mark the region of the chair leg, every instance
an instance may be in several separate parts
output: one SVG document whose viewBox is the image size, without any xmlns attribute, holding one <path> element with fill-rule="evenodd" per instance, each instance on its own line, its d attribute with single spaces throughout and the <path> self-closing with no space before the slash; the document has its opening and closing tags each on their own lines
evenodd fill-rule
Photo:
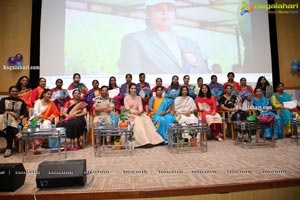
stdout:
<svg viewBox="0 0 300 200">
<path fill-rule="evenodd" d="M 226 137 L 227 123 L 225 122 L 222 123 L 223 131 L 223 140 L 227 139 L 226 138 Z"/>
<path fill-rule="evenodd" d="M 230 127 L 232 139 L 232 140 L 236 139 L 234 137 L 234 134 L 233 123 L 230 124 L 231 127 Z"/>
</svg>

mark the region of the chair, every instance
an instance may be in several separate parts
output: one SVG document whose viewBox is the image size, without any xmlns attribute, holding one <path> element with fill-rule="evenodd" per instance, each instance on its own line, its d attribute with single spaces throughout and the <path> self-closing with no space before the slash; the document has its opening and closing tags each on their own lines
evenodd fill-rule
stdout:
<svg viewBox="0 0 300 200">
<path fill-rule="evenodd" d="M 227 131 L 228 129 L 228 124 L 230 127 L 230 131 L 232 139 L 233 141 L 234 139 L 234 133 L 233 126 L 233 122 L 230 117 L 230 112 L 228 111 L 223 111 L 221 110 L 218 112 L 222 118 L 223 135 L 223 139 L 225 140 Z"/>
</svg>

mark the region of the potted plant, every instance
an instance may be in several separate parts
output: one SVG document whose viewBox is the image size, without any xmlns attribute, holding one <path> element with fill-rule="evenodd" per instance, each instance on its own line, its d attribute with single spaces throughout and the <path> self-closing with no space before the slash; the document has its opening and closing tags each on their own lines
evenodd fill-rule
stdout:
<svg viewBox="0 0 300 200">
<path fill-rule="evenodd" d="M 119 116 L 118 114 L 120 120 L 119 127 L 122 128 L 126 128 L 128 125 L 127 120 L 129 119 L 130 111 L 129 109 L 123 109 L 119 114 Z"/>
<path fill-rule="evenodd" d="M 190 141 L 191 148 L 192 147 L 197 147 L 197 131 L 195 130 L 190 130 L 189 136 L 190 135 L 191 136 Z"/>
<path fill-rule="evenodd" d="M 184 131 L 181 129 L 179 131 L 178 129 L 177 139 L 177 143 L 178 147 L 184 147 L 185 143 L 185 140 L 182 135 Z"/>
<path fill-rule="evenodd" d="M 121 145 L 121 141 L 120 140 L 121 136 L 114 136 L 114 149 L 117 150 L 121 150 L 122 146 Z"/>
</svg>

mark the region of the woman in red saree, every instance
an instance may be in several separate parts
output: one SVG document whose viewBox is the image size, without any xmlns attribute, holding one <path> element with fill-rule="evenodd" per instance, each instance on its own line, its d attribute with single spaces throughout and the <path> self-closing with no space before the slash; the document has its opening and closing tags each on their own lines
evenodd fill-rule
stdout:
<svg viewBox="0 0 300 200">
<path fill-rule="evenodd" d="M 18 80 L 16 86 L 17 87 L 19 91 L 18 96 L 18 98 L 23 100 L 27 106 L 27 108 L 28 110 L 33 107 L 31 100 L 31 96 L 32 90 L 30 86 L 29 79 L 27 76 L 21 76 Z"/>
<path fill-rule="evenodd" d="M 46 86 L 46 79 L 42 77 L 39 80 L 39 86 L 32 90 L 31 97 L 31 102 L 33 106 L 35 102 L 35 101 L 39 99 L 40 97 L 41 99 L 42 93 L 43 93 Z"/>
</svg>

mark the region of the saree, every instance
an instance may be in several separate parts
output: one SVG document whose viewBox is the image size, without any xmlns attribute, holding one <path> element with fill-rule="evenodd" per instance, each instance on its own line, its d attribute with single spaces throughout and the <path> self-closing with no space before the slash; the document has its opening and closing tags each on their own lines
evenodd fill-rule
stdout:
<svg viewBox="0 0 300 200">
<path fill-rule="evenodd" d="M 41 123 L 41 127 L 39 127 L 43 129 L 47 128 L 51 128 L 52 121 L 49 120 L 49 117 L 54 117 L 52 118 L 59 116 L 60 113 L 56 106 L 54 102 L 50 101 L 46 106 L 43 106 L 40 99 L 38 100 L 37 100 L 34 106 L 34 117 L 38 117 L 39 119 L 39 123 Z M 32 120 L 33 120 L 33 118 L 29 119 Z"/>
<path fill-rule="evenodd" d="M 198 121 L 197 117 L 193 114 L 192 114 L 189 116 L 185 116 L 184 113 L 188 113 L 189 112 L 193 113 L 197 110 L 196 105 L 194 101 L 191 97 L 187 96 L 179 96 L 175 98 L 174 103 L 174 109 L 176 113 L 176 120 L 180 123 L 185 123 L 189 124 L 193 123 L 197 123 Z"/>
<path fill-rule="evenodd" d="M 281 121 L 281 117 L 275 114 L 271 111 L 270 110 L 266 112 L 261 112 L 260 111 L 259 116 L 265 116 L 274 115 L 274 133 L 275 139 L 282 139 L 283 137 L 282 126 Z M 260 99 L 254 98 L 251 99 L 251 105 L 255 108 L 253 109 L 265 110 L 271 107 L 270 101 L 269 99 L 265 97 L 261 97 Z M 271 129 L 268 128 L 268 129 L 263 130 L 264 134 L 266 138 L 271 138 Z"/>
<path fill-rule="evenodd" d="M 164 143 L 168 143 L 168 125 L 173 123 L 175 120 L 174 114 L 168 113 L 164 115 L 160 115 L 157 113 L 167 111 L 173 103 L 174 102 L 173 99 L 165 98 L 158 98 L 152 97 L 149 102 L 149 107 L 154 109 L 156 112 L 153 113 L 153 112 L 150 113 L 150 117 L 153 123 L 157 129 L 156 131 L 161 135 L 164 140 Z"/>
<path fill-rule="evenodd" d="M 33 106 L 31 100 L 31 96 L 32 90 L 30 89 L 26 89 L 25 91 L 21 91 L 18 95 L 18 98 L 23 100 L 27 106 L 28 111 L 30 107 L 31 109 Z"/>
<path fill-rule="evenodd" d="M 67 138 L 71 139 L 80 138 L 83 134 L 84 130 L 86 126 L 86 121 L 83 115 L 79 117 L 68 117 L 64 119 L 60 125 L 66 128 L 66 134 Z M 88 106 L 87 105 L 85 102 L 79 102 L 77 103 L 72 103 L 74 104 L 69 103 L 69 104 L 65 106 L 69 106 L 67 110 L 67 114 L 72 115 L 72 114 L 76 114 Z"/>
<path fill-rule="evenodd" d="M 280 108 L 283 104 L 283 102 L 292 101 L 292 99 L 290 95 L 288 93 L 284 92 L 283 91 L 282 96 L 279 96 L 278 93 L 274 93 L 271 99 L 272 106 L 276 109 Z M 280 114 L 281 120 L 284 126 L 287 126 L 292 118 L 292 112 L 290 110 L 284 109 L 280 109 Z"/>
<path fill-rule="evenodd" d="M 37 87 L 36 88 L 32 90 L 31 95 L 31 102 L 33 106 L 35 102 L 35 101 L 39 99 L 41 96 L 44 90 L 45 89 L 39 86 Z"/>
</svg>

